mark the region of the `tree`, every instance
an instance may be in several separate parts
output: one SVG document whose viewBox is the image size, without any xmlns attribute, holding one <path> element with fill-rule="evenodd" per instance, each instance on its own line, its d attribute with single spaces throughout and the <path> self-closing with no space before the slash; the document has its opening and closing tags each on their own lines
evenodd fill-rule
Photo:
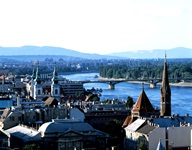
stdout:
<svg viewBox="0 0 192 150">
<path fill-rule="evenodd" d="M 133 100 L 133 98 L 129 96 L 128 96 L 126 104 L 127 109 L 128 108 L 132 108 L 134 103 Z"/>
<path fill-rule="evenodd" d="M 122 124 L 120 120 L 114 119 L 112 119 L 108 121 L 104 126 L 102 130 L 103 132 L 107 133 L 112 137 L 111 141 L 113 146 L 117 146 L 116 148 L 120 150 L 123 149 L 123 143 L 125 136 L 125 131 L 122 127 Z"/>
<path fill-rule="evenodd" d="M 107 78 L 112 78 L 113 76 L 113 70 L 111 69 L 110 68 L 107 72 Z"/>
<path fill-rule="evenodd" d="M 39 148 L 38 144 L 33 144 L 35 143 L 31 144 L 28 144 L 23 147 L 24 150 L 40 150 L 40 146 Z"/>
<path fill-rule="evenodd" d="M 148 150 L 147 145 L 145 143 L 141 142 L 139 144 L 138 142 L 137 150 Z"/>
</svg>

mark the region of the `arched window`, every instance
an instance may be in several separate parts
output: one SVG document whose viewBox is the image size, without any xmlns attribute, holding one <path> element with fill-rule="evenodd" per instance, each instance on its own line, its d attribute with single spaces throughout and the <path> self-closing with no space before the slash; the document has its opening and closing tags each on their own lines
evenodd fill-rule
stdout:
<svg viewBox="0 0 192 150">
<path fill-rule="evenodd" d="M 58 89 L 55 89 L 55 94 L 58 94 Z"/>
<path fill-rule="evenodd" d="M 45 94 L 47 95 L 48 94 L 48 90 L 45 90 Z"/>
</svg>

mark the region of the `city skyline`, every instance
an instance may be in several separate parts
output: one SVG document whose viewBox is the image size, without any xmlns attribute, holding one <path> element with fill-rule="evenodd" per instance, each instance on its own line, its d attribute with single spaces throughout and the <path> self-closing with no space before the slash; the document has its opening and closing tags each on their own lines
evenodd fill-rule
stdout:
<svg viewBox="0 0 192 150">
<path fill-rule="evenodd" d="M 77 0 L 67 1 L 58 0 L 54 1 L 49 0 L 36 1 L 38 0 L 28 1 L 20 0 L 12 1 L 0 1 L 0 16 L 1 20 L 0 31 L 0 46 L 5 47 L 17 47 L 29 45 L 40 46 L 52 46 L 65 48 L 87 53 L 91 53 L 106 54 L 114 52 L 160 49 L 170 49 L 176 47 L 183 47 L 192 48 L 192 29 L 190 28 L 192 25 L 192 10 L 191 12 L 192 1 L 188 0 L 168 0 L 170 1 L 163 0 L 159 1 L 145 0 L 114 1 L 104 0 L 90 1 L 86 0 L 78 1 Z"/>
</svg>

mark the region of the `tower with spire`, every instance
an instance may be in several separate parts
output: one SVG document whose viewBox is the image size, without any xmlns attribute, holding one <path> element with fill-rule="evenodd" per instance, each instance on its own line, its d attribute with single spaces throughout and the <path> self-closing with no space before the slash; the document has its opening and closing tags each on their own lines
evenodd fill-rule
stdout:
<svg viewBox="0 0 192 150">
<path fill-rule="evenodd" d="M 30 92 L 30 96 L 34 98 L 34 87 L 35 83 L 36 75 L 35 69 L 33 67 L 33 72 L 31 77 L 31 81 Z"/>
<path fill-rule="evenodd" d="M 37 66 L 36 73 L 36 77 L 34 81 L 35 82 L 34 89 L 34 99 L 38 101 L 41 101 L 42 97 L 42 88 L 41 79 L 39 71 L 39 66 Z"/>
<path fill-rule="evenodd" d="M 166 54 L 165 52 L 164 67 L 162 78 L 162 86 L 160 92 L 160 116 L 171 116 L 171 90 L 169 84 L 168 74 L 167 65 L 166 58 Z"/>
<path fill-rule="evenodd" d="M 56 69 L 56 65 L 55 64 L 54 68 L 52 80 L 51 89 L 51 96 L 52 96 L 58 100 L 60 101 L 60 88 L 58 76 Z"/>
</svg>

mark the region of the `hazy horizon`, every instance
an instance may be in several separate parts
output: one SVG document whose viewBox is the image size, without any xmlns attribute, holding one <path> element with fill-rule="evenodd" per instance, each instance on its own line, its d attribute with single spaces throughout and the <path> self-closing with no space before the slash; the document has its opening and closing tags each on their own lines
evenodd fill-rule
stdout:
<svg viewBox="0 0 192 150">
<path fill-rule="evenodd" d="M 176 48 L 166 49 L 159 49 L 145 50 L 146 49 L 141 50 L 123 51 L 109 52 L 111 53 L 102 54 L 95 52 L 83 52 L 81 53 L 96 54 L 104 55 L 116 53 L 132 52 L 137 53 L 135 52 L 146 51 L 152 51 L 150 52 L 155 51 L 160 50 L 158 51 L 164 50 L 166 52 L 167 51 L 168 52 L 170 50 L 179 48 L 190 49 L 192 48 L 184 47 L 174 47 Z M 11 47 L 5 46 L 0 46 L 0 48 L 19 48 L 26 47 L 30 47 L 30 51 L 31 49 L 31 47 L 37 47 L 41 48 L 42 47 L 46 47 L 51 48 L 49 47 L 58 48 L 63 48 L 64 51 L 66 48 L 54 46 L 43 46 L 29 45 L 25 45 L 23 46 L 9 46 Z M 73 49 L 66 49 L 69 50 L 80 52 L 82 51 L 78 51 Z"/>
<path fill-rule="evenodd" d="M 119 1 L 115 0 L 99 0 L 95 1 L 83 0 L 80 1 L 76 0 L 67 1 L 63 0 L 57 0 L 53 1 L 49 0 L 35 0 L 31 1 L 19 0 L 15 1 L 11 0 L 9 1 L 0 1 L 0 16 L 1 20 L 0 31 L 0 46 L 3 47 L 39 46 L 48 46 L 59 47 L 87 53 L 107 54 L 117 52 L 121 52 L 141 50 L 170 49 L 177 47 L 181 47 L 192 48 L 191 38 L 192 40 L 192 20 L 191 22 L 192 14 L 192 0 L 181 1 L 183 0 L 163 0 L 159 1 L 149 0 L 123 0 Z"/>
</svg>

